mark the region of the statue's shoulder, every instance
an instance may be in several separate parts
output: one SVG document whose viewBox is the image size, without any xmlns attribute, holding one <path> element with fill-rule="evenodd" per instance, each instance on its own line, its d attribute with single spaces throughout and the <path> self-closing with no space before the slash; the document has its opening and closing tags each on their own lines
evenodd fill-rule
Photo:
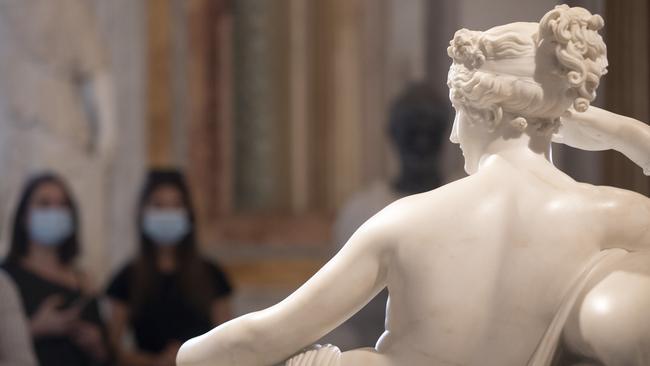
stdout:
<svg viewBox="0 0 650 366">
<path fill-rule="evenodd" d="M 633 251 L 650 249 L 650 199 L 643 195 L 632 191 L 606 186 L 593 186 L 592 191 L 588 196 L 588 204 L 598 222 L 603 231 L 605 248 L 611 248 L 618 247 Z"/>
<path fill-rule="evenodd" d="M 584 185 L 591 187 L 592 192 L 594 196 L 598 196 L 603 199 L 622 204 L 646 204 L 650 203 L 650 199 L 642 194 L 629 190 L 608 186 L 600 186 Z"/>
<path fill-rule="evenodd" d="M 421 210 L 426 208 L 440 210 L 440 205 L 448 205 L 452 204 L 456 206 L 462 201 L 479 194 L 476 189 L 480 185 L 474 176 L 470 176 L 451 182 L 437 188 L 421 193 L 410 195 L 397 200 L 386 208 L 394 211 L 397 210 L 404 212 L 413 212 L 417 214 Z"/>
<path fill-rule="evenodd" d="M 390 227 L 399 237 L 412 232 L 417 228 L 431 230 L 438 228 L 443 231 L 444 227 L 440 227 L 441 223 L 446 222 L 452 218 L 465 213 L 481 199 L 478 189 L 480 185 L 472 184 L 473 177 L 466 177 L 429 191 L 400 198 L 387 206 L 368 221 L 383 227 Z"/>
</svg>

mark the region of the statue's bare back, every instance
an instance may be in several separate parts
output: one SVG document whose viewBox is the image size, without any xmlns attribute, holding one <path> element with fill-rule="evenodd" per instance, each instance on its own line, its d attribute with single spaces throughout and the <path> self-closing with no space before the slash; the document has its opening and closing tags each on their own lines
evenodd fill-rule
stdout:
<svg viewBox="0 0 650 366">
<path fill-rule="evenodd" d="M 604 230 L 613 223 L 604 221 L 604 208 L 617 203 L 616 191 L 578 183 L 542 161 L 537 169 L 522 169 L 501 158 L 495 158 L 478 173 L 434 191 L 405 199 L 389 209 L 403 211 L 404 230 L 395 244 L 387 281 L 391 296 L 386 332 L 377 345 L 377 350 L 394 360 L 393 365 L 405 364 L 400 356 L 422 355 L 422 366 L 427 360 L 438 359 L 441 365 L 469 365 L 484 366 L 525 365 L 535 350 L 570 288 L 593 259 L 607 245 Z"/>
</svg>

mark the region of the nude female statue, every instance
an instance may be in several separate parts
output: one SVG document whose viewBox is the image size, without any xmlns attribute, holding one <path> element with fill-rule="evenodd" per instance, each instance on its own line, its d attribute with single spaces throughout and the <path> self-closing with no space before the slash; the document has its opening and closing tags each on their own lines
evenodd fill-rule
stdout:
<svg viewBox="0 0 650 366">
<path fill-rule="evenodd" d="M 607 66 L 605 45 L 597 31 L 603 27 L 603 19 L 581 8 L 558 7 L 546 14 L 539 23 L 513 23 L 481 32 L 458 30 L 447 51 L 453 60 L 449 75 L 450 98 L 456 110 L 451 142 L 461 144 L 469 176 L 440 188 L 396 201 L 367 221 L 332 260 L 288 298 L 273 307 L 237 318 L 185 343 L 176 358 L 179 366 L 270 365 L 281 361 L 323 336 L 357 311 L 385 286 L 390 290 L 385 332 L 374 347 L 341 353 L 335 346 L 326 346 L 297 355 L 286 365 L 533 366 L 568 365 L 650 365 L 650 323 L 647 319 L 650 292 L 650 200 L 633 192 L 578 183 L 554 167 L 550 160 L 552 138 L 587 149 L 617 148 L 648 170 L 650 154 L 649 126 L 588 106 Z"/>
</svg>

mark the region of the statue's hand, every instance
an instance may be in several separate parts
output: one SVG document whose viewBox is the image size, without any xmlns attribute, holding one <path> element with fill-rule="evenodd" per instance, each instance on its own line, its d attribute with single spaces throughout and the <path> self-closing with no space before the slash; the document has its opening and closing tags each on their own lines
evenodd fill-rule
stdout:
<svg viewBox="0 0 650 366">
<path fill-rule="evenodd" d="M 562 124 L 559 131 L 553 138 L 554 142 L 562 143 L 575 148 L 592 151 L 598 151 L 612 149 L 622 153 L 635 163 L 641 167 L 646 175 L 650 175 L 650 126 L 637 120 L 591 106 L 586 112 L 578 112 L 572 109 L 568 110 L 561 118 Z"/>
<path fill-rule="evenodd" d="M 562 123 L 559 132 L 553 136 L 553 142 L 561 143 L 579 149 L 591 151 L 600 151 L 614 148 L 613 147 L 611 136 L 607 136 L 613 131 L 608 131 L 607 126 L 601 121 L 588 113 L 594 108 L 592 107 L 586 112 L 578 112 L 572 109 L 567 110 L 561 118 Z"/>
</svg>

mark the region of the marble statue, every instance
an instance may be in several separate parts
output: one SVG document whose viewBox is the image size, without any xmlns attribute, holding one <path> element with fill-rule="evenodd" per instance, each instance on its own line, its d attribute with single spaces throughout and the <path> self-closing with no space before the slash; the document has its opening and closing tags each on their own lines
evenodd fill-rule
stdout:
<svg viewBox="0 0 650 366">
<path fill-rule="evenodd" d="M 363 224 L 334 258 L 289 297 L 270 308 L 239 317 L 183 344 L 176 359 L 179 366 L 270 365 L 287 360 L 286 365 L 467 366 L 650 365 L 650 250 L 650 199 L 625 190 L 578 183 L 554 167 L 551 161 L 551 139 L 584 149 L 618 149 L 648 171 L 650 164 L 650 126 L 590 106 L 602 75 L 607 71 L 606 47 L 599 33 L 604 20 L 582 8 L 559 6 L 547 13 L 538 23 L 511 23 L 481 32 L 462 29 L 456 33 L 447 52 L 453 60 L 448 77 L 450 99 L 457 112 L 450 141 L 460 144 L 469 176 L 434 190 L 395 201 Z M 390 290 L 384 332 L 374 347 L 343 352 L 333 345 L 320 346 L 295 354 L 343 322 L 386 286 Z"/>
<path fill-rule="evenodd" d="M 0 115 L 0 171 L 3 177 L 0 193 L 2 227 L 7 227 L 7 213 L 12 211 L 18 192 L 27 176 L 41 170 L 53 170 L 65 177 L 70 183 L 80 207 L 82 217 L 83 253 L 86 260 L 99 269 L 105 261 L 102 253 L 105 222 L 105 177 L 116 146 L 112 79 L 106 53 L 89 0 L 3 0 L 0 4 Z"/>
</svg>

